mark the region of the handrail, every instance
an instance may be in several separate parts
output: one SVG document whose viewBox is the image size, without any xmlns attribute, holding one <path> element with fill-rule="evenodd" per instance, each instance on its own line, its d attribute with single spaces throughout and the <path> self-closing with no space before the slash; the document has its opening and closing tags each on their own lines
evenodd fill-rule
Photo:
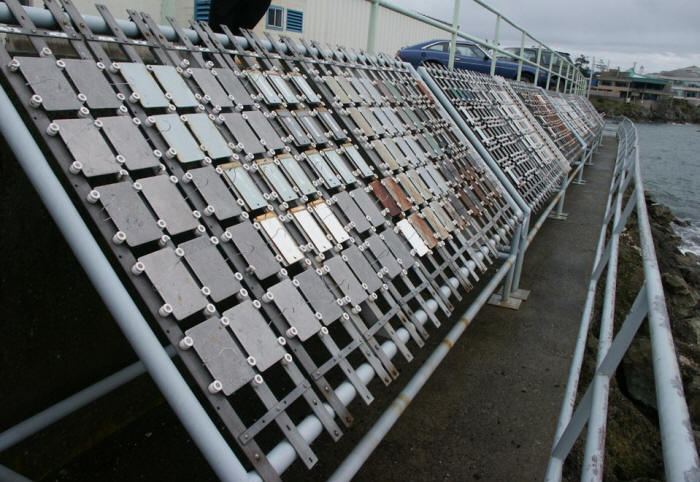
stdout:
<svg viewBox="0 0 700 482">
<path fill-rule="evenodd" d="M 549 482 L 561 481 L 564 462 L 587 422 L 588 426 L 581 480 L 591 481 L 602 480 L 605 449 L 605 436 L 610 379 L 625 354 L 644 319 L 648 319 L 656 394 L 666 479 L 670 481 L 698 480 L 700 473 L 698 458 L 683 388 L 647 211 L 640 165 L 637 131 L 633 123 L 626 117 L 618 128 L 618 151 L 588 290 L 553 446 L 545 478 Z M 613 338 L 619 238 L 633 210 L 636 210 L 644 274 L 644 282 L 617 335 Z M 596 374 L 574 411 L 586 343 L 600 278 L 606 269 Z M 624 199 L 629 187 L 633 191 L 623 208 Z"/>
<path fill-rule="evenodd" d="M 368 33 L 367 50 L 370 54 L 374 53 L 375 38 L 377 21 L 378 7 L 382 7 L 386 9 L 429 25 L 449 33 L 454 37 L 459 37 L 474 43 L 491 52 L 492 58 L 492 70 L 495 66 L 496 53 L 502 53 L 518 60 L 520 72 L 523 63 L 536 67 L 538 73 L 540 70 L 548 73 L 547 84 L 552 75 L 556 75 L 562 79 L 561 65 L 565 64 L 571 68 L 571 74 L 564 77 L 565 85 L 565 92 L 583 93 L 583 88 L 581 74 L 572 62 L 564 57 L 555 50 L 535 38 L 529 33 L 496 10 L 479 0 L 473 0 L 478 4 L 497 15 L 496 31 L 498 31 L 499 19 L 500 17 L 523 34 L 539 44 L 538 61 L 532 61 L 522 56 L 522 48 L 519 55 L 497 46 L 497 39 L 492 43 L 461 31 L 456 25 L 456 21 L 451 25 L 439 21 L 420 13 L 412 11 L 385 0 L 368 0 L 371 4 Z M 542 46 L 551 53 L 548 67 L 541 63 L 541 52 Z M 555 69 L 552 63 L 554 55 L 563 61 L 558 64 L 559 70 Z M 450 58 L 454 58 L 454 42 L 450 42 Z M 460 0 L 455 0 L 455 11 L 457 11 Z M 538 74 L 532 82 L 537 86 Z"/>
</svg>

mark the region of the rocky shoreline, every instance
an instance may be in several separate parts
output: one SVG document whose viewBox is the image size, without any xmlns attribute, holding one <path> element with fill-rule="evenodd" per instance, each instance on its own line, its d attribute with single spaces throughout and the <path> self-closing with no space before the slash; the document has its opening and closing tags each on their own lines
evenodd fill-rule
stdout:
<svg viewBox="0 0 700 482">
<path fill-rule="evenodd" d="M 665 480 L 661 449 L 648 327 L 644 322 L 611 383 L 604 481 L 646 481 Z M 659 264 L 687 402 L 697 445 L 700 446 L 700 261 L 693 253 L 682 254 L 679 249 L 681 242 L 673 227 L 681 223 L 666 206 L 656 203 L 647 195 L 647 206 Z M 636 220 L 631 217 L 621 235 L 615 322 L 616 333 L 622 323 L 643 281 L 643 271 Z M 589 336 L 582 377 L 582 387 L 587 387 L 595 370 L 599 326 L 597 322 L 592 328 Z M 580 439 L 565 466 L 565 480 L 578 480 L 583 456 L 583 443 Z M 598 300 L 597 313 L 602 301 Z"/>
<path fill-rule="evenodd" d="M 669 122 L 682 123 L 700 123 L 700 107 L 692 104 L 685 100 L 677 99 L 655 102 L 649 105 L 644 105 L 637 103 L 626 103 L 623 99 L 598 97 L 591 97 L 590 100 L 599 112 L 603 112 L 608 119 L 619 119 L 626 117 L 635 122 L 671 123 Z"/>
</svg>

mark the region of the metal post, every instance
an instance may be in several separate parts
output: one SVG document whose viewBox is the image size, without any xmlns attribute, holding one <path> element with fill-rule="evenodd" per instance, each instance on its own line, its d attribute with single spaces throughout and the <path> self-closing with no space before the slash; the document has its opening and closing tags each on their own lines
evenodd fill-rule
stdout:
<svg viewBox="0 0 700 482">
<path fill-rule="evenodd" d="M 496 47 L 498 46 L 501 17 L 502 16 L 498 15 L 496 17 L 495 31 L 494 33 L 493 46 Z M 494 47 L 491 52 L 492 56 L 490 70 L 490 75 L 493 76 L 495 75 L 496 67 L 496 61 L 497 52 Z"/>
<path fill-rule="evenodd" d="M 558 73 L 556 87 L 555 91 L 559 92 L 560 83 L 563 64 L 560 58 Z"/>
<path fill-rule="evenodd" d="M 568 186 L 566 174 L 562 179 L 562 183 L 559 194 L 560 195 L 555 213 L 549 215 L 549 218 L 557 220 L 567 220 L 568 216 L 563 210 L 565 199 L 566 190 Z M 578 171 L 581 172 L 582 170 Z"/>
<path fill-rule="evenodd" d="M 595 56 L 593 56 L 592 59 L 591 67 L 590 69 L 588 82 L 586 96 L 588 99 L 590 96 L 590 90 L 592 85 L 592 81 L 595 65 Z"/>
<path fill-rule="evenodd" d="M 550 48 L 548 51 L 550 52 L 550 57 L 549 64 L 547 72 L 547 79 L 545 89 L 549 90 L 550 86 L 553 63 L 554 53 Z"/>
<path fill-rule="evenodd" d="M 503 284 L 502 293 L 493 293 L 488 302 L 488 304 L 510 309 L 518 310 L 523 300 L 513 296 L 512 295 L 513 282 L 515 273 L 515 262 L 509 271 Z M 511 252 L 510 250 L 511 256 L 517 258 L 521 253 L 521 248 L 520 248 L 523 229 L 523 225 L 519 224 L 512 239 Z"/>
<path fill-rule="evenodd" d="M 585 148 L 584 149 L 580 157 L 579 163 L 581 164 L 581 169 L 580 167 L 579 173 L 576 180 L 572 182 L 578 185 L 582 185 L 586 184 L 586 182 L 583 178 L 584 167 L 586 163 L 587 156 L 589 149 Z"/>
<path fill-rule="evenodd" d="M 457 39 L 456 30 L 458 29 L 459 15 L 461 0 L 454 0 L 453 13 L 453 19 L 452 26 L 455 31 L 452 31 L 449 51 L 448 66 L 449 70 L 454 68 L 454 64 L 456 48 L 456 37 Z"/>
<path fill-rule="evenodd" d="M 375 53 L 375 41 L 377 21 L 379 3 L 378 0 L 371 0 L 370 12 L 368 32 L 367 45 L 367 52 L 371 54 Z"/>
<path fill-rule="evenodd" d="M 524 54 L 524 50 L 526 38 L 526 35 L 524 31 L 521 34 L 520 54 L 519 52 L 519 54 L 520 58 L 518 62 L 518 67 L 516 80 L 519 81 L 521 80 L 523 61 L 522 59 Z"/>
<path fill-rule="evenodd" d="M 570 64 L 567 64 L 567 67 L 565 77 L 564 89 L 563 92 L 566 93 L 569 88 L 569 84 L 570 82 L 569 78 L 570 68 Z M 573 78 L 573 73 L 572 76 Z"/>
<path fill-rule="evenodd" d="M 540 70 L 541 56 L 542 50 L 542 46 L 541 43 L 538 47 L 536 63 L 535 75 L 534 77 L 533 84 L 537 86 L 538 85 L 538 81 Z"/>
<path fill-rule="evenodd" d="M 0 88 L 0 129 L 8 144 L 83 268 L 133 348 L 146 367 L 162 393 L 218 477 L 228 481 L 241 480 L 247 473 L 242 465 L 169 357 L 107 259 L 47 161 L 22 119 L 4 90 Z"/>
</svg>

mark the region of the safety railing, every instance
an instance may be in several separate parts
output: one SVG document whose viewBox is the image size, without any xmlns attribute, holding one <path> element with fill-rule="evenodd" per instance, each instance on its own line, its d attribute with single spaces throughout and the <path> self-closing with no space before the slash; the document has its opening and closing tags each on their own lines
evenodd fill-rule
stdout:
<svg viewBox="0 0 700 482">
<path fill-rule="evenodd" d="M 588 81 L 580 70 L 568 59 L 555 50 L 533 36 L 526 30 L 494 8 L 480 0 L 474 0 L 477 4 L 496 15 L 494 37 L 492 42 L 468 34 L 460 30 L 458 22 L 461 4 L 461 0 L 454 0 L 452 25 L 450 25 L 427 16 L 404 8 L 384 0 L 366 0 L 372 3 L 370 11 L 367 47 L 367 52 L 374 53 L 378 10 L 382 7 L 447 32 L 451 34 L 448 67 L 453 69 L 454 63 L 457 37 L 473 42 L 491 53 L 490 72 L 493 76 L 496 70 L 498 52 L 518 61 L 517 80 L 521 80 L 523 63 L 535 67 L 533 82 L 537 86 L 540 71 L 547 72 L 546 87 L 548 90 L 556 77 L 555 87 L 569 93 L 584 94 L 588 85 Z M 499 46 L 500 27 L 502 21 L 519 31 L 521 36 L 520 49 L 518 55 Z M 537 57 L 535 61 L 525 57 L 524 52 L 528 39 L 537 45 Z M 549 53 L 547 65 L 543 64 L 545 53 Z"/>
<path fill-rule="evenodd" d="M 563 464 L 587 423 L 587 430 L 581 480 L 589 481 L 602 480 L 605 451 L 605 438 L 610 380 L 644 320 L 648 319 L 660 430 L 666 479 L 670 481 L 699 480 L 700 469 L 677 359 L 647 211 L 639 158 L 637 131 L 633 123 L 626 118 L 618 127 L 617 135 L 619 140 L 617 157 L 580 326 L 553 447 L 546 472 L 546 481 L 561 481 Z M 631 213 L 636 210 L 644 276 L 644 281 L 616 336 L 614 330 L 619 240 Z M 587 340 L 600 280 L 604 272 L 606 276 L 603 292 L 596 371 L 589 387 L 576 405 L 578 388 Z"/>
</svg>

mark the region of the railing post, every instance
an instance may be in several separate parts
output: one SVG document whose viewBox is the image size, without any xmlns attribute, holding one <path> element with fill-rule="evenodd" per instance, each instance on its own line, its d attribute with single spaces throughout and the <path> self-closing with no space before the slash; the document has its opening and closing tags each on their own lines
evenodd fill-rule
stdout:
<svg viewBox="0 0 700 482">
<path fill-rule="evenodd" d="M 587 87 L 586 98 L 590 98 L 590 91 L 592 84 L 592 79 L 594 71 L 595 65 L 595 56 L 593 56 L 592 59 L 591 66 L 589 74 L 589 78 L 587 83 Z"/>
<path fill-rule="evenodd" d="M 583 178 L 583 174 L 586 163 L 587 156 L 589 149 L 585 147 L 581 155 L 580 160 L 581 167 L 578 174 L 577 179 L 572 182 L 575 184 L 581 185 L 586 184 L 586 182 Z"/>
<path fill-rule="evenodd" d="M 502 16 L 498 15 L 496 17 L 495 31 L 494 33 L 493 46 L 496 47 L 498 46 L 501 17 Z M 490 70 L 490 75 L 493 76 L 495 75 L 496 67 L 496 62 L 497 52 L 495 48 L 493 48 L 491 53 L 492 55 Z"/>
<path fill-rule="evenodd" d="M 371 54 L 375 53 L 375 38 L 376 34 L 377 18 L 379 8 L 379 0 L 371 0 L 369 23 L 367 43 L 367 52 Z"/>
<path fill-rule="evenodd" d="M 562 179 L 562 184 L 559 193 L 560 197 L 557 203 L 556 211 L 548 216 L 549 218 L 557 220 L 565 220 L 568 218 L 568 214 L 563 212 L 564 205 L 568 179 L 565 174 Z"/>
<path fill-rule="evenodd" d="M 563 65 L 563 61 L 561 60 L 560 59 L 559 66 L 557 80 L 556 87 L 555 91 L 559 92 L 559 90 L 561 78 L 562 69 Z"/>
<path fill-rule="evenodd" d="M 549 90 L 550 86 L 551 78 L 553 63 L 554 56 L 554 52 L 549 49 L 550 55 L 549 64 L 547 72 L 547 78 L 545 90 Z"/>
<path fill-rule="evenodd" d="M 542 49 L 542 45 L 540 44 L 538 48 L 537 54 L 536 65 L 535 74 L 534 78 L 533 83 L 536 87 L 538 85 L 538 81 L 540 70 L 540 66 Z"/>
<path fill-rule="evenodd" d="M 523 58 L 526 36 L 524 30 L 521 34 L 521 39 L 520 50 L 519 54 L 520 58 L 518 62 L 518 67 L 516 80 L 519 81 L 521 80 L 522 69 L 523 63 Z"/>
<path fill-rule="evenodd" d="M 451 37 L 449 52 L 448 66 L 449 70 L 454 68 L 454 64 L 456 48 L 456 39 L 457 37 L 456 32 L 458 28 L 460 6 L 461 0 L 454 0 L 453 13 L 453 20 L 452 25 L 453 31 Z"/>
</svg>

